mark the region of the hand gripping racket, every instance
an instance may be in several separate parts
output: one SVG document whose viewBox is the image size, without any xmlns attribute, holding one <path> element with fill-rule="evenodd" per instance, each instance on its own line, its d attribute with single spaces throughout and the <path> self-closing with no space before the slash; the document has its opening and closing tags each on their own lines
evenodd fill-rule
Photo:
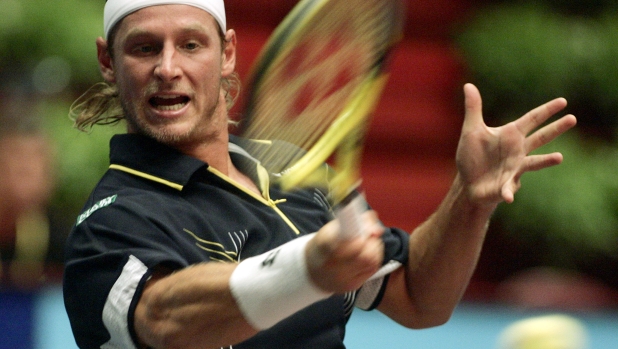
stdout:
<svg viewBox="0 0 618 349">
<path fill-rule="evenodd" d="M 358 212 L 365 210 L 363 200 L 353 199 L 360 181 L 360 165 L 364 135 L 388 77 L 385 67 L 389 53 L 402 36 L 405 8 L 403 0 L 301 0 L 277 28 L 267 43 L 253 66 L 242 128 L 242 137 L 257 140 L 278 140 L 294 146 L 275 151 L 261 145 L 249 150 L 264 163 L 276 163 L 281 170 L 279 183 L 285 191 L 300 186 L 314 186 L 323 172 L 319 171 L 326 161 L 330 164 L 335 174 L 330 181 L 330 199 L 341 222 L 343 235 L 359 232 Z"/>
</svg>

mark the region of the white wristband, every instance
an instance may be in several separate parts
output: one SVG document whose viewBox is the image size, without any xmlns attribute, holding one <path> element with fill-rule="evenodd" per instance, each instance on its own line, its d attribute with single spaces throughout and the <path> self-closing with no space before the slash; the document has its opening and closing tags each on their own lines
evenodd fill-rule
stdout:
<svg viewBox="0 0 618 349">
<path fill-rule="evenodd" d="M 304 308 L 320 300 L 327 298 L 333 294 L 321 290 L 311 282 L 308 270 L 306 265 L 305 248 L 308 242 L 315 234 L 311 234 L 298 238 L 264 254 L 246 259 L 237 266 L 230 278 L 230 290 L 246 320 L 255 328 L 259 330 L 264 330 Z"/>
</svg>

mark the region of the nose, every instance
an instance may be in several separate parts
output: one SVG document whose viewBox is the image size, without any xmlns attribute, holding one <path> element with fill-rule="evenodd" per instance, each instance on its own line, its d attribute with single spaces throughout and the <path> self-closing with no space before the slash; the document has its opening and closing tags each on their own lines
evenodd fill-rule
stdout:
<svg viewBox="0 0 618 349">
<path fill-rule="evenodd" d="M 181 70 L 178 64 L 178 56 L 176 51 L 174 47 L 166 44 L 163 48 L 160 53 L 160 59 L 156 67 L 154 72 L 155 76 L 162 80 L 164 82 L 170 82 L 176 80 L 180 75 Z"/>
</svg>

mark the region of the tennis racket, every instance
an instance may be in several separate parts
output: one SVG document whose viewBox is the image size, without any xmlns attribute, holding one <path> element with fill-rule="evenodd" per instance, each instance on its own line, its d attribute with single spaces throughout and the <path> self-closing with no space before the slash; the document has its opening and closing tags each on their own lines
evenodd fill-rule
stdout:
<svg viewBox="0 0 618 349">
<path fill-rule="evenodd" d="M 284 190 L 314 186 L 323 179 L 323 164 L 328 163 L 335 174 L 329 181 L 329 197 L 339 218 L 345 235 L 359 230 L 359 213 L 367 209 L 364 200 L 355 195 L 360 179 L 360 165 L 364 135 L 388 77 L 386 69 L 389 54 L 402 36 L 405 8 L 403 0 L 301 0 L 277 28 L 258 57 L 251 72 L 241 135 L 249 139 L 258 140 L 253 148 L 248 150 L 264 163 L 281 170 L 277 179 Z M 264 145 L 272 140 L 291 145 L 276 149 Z"/>
</svg>

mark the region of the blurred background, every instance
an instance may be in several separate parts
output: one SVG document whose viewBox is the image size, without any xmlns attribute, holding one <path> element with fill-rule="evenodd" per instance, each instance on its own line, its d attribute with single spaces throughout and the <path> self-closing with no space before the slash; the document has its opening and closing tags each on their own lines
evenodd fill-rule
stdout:
<svg viewBox="0 0 618 349">
<path fill-rule="evenodd" d="M 496 127 L 555 97 L 565 97 L 570 102 L 566 112 L 577 115 L 579 126 L 540 152 L 561 151 L 566 158 L 562 166 L 526 175 L 514 204 L 500 206 L 492 222 L 480 263 L 461 305 L 448 325 L 425 331 L 404 331 L 377 314 L 360 312 L 352 317 L 348 343 L 351 348 L 377 347 L 408 348 L 498 348 L 498 336 L 514 321 L 551 313 L 566 314 L 579 321 L 589 348 L 618 348 L 618 220 L 618 3 L 614 0 L 435 0 L 431 1 L 409 0 L 406 37 L 396 52 L 391 68 L 393 73 L 369 132 L 363 161 L 364 190 L 384 223 L 411 231 L 434 211 L 453 181 L 455 149 L 463 117 L 463 83 L 474 82 L 483 96 L 486 122 Z M 61 290 L 63 244 L 89 192 L 108 166 L 108 139 L 124 127 L 96 127 L 89 135 L 74 130 L 68 114 L 72 102 L 100 79 L 96 58 L 95 38 L 102 34 L 103 0 L 0 0 L 0 279 L 0 349 L 75 348 L 62 303 Z M 229 26 L 237 30 L 239 41 L 238 72 L 244 79 L 264 42 L 297 0 L 226 0 Z M 242 99 L 231 115 L 242 120 Z"/>
</svg>

